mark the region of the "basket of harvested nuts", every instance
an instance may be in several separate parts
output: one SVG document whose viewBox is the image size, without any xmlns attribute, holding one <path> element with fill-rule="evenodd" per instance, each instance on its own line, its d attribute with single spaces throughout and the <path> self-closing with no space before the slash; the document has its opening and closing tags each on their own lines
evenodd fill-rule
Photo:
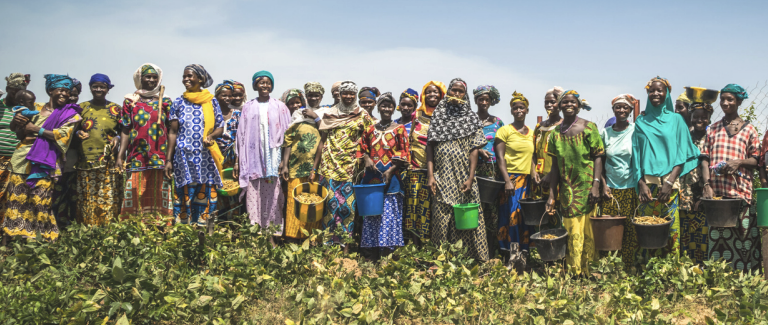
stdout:
<svg viewBox="0 0 768 325">
<path fill-rule="evenodd" d="M 329 194 L 328 190 L 323 186 L 317 183 L 301 183 L 293 189 L 294 204 L 295 214 L 300 221 L 309 223 L 316 222 L 321 220 L 325 211 L 325 206 L 326 200 Z"/>
<path fill-rule="evenodd" d="M 233 174 L 233 168 L 228 168 L 223 170 L 222 175 L 222 181 L 223 185 L 222 188 L 217 189 L 217 193 L 222 196 L 226 196 L 229 197 L 234 196 L 239 194 L 241 189 L 238 180 L 234 179 Z"/>
</svg>

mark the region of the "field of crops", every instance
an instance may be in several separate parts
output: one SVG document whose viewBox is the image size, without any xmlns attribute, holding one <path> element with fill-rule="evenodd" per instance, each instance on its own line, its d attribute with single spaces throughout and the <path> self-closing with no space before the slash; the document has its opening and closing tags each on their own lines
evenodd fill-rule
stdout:
<svg viewBox="0 0 768 325">
<path fill-rule="evenodd" d="M 537 272 L 518 275 L 495 260 L 485 264 L 475 264 L 462 256 L 462 244 L 401 248 L 392 258 L 376 263 L 365 262 L 355 254 L 345 256 L 339 247 L 319 245 L 330 234 L 317 232 L 301 244 L 285 244 L 273 249 L 258 227 L 230 225 L 201 240 L 198 229 L 187 226 L 176 226 L 163 231 L 135 222 L 122 222 L 99 228 L 76 225 L 65 231 L 58 242 L 16 241 L 0 250 L 0 324 L 687 324 L 722 323 L 767 324 L 768 286 L 761 276 L 737 273 L 721 262 L 710 262 L 704 267 L 695 266 L 687 258 L 671 257 L 651 260 L 644 270 L 625 270 L 620 258 L 609 255 L 594 264 L 588 276 L 574 277 L 564 273 L 562 264 L 537 265 Z"/>
</svg>

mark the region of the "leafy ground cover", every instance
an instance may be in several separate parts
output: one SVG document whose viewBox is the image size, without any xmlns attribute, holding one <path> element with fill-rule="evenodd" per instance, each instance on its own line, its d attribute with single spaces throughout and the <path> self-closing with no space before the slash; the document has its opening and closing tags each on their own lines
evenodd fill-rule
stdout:
<svg viewBox="0 0 768 325">
<path fill-rule="evenodd" d="M 422 247 L 408 246 L 398 250 L 395 257 L 376 263 L 365 262 L 356 255 L 344 255 L 339 247 L 320 245 L 329 234 L 317 232 L 301 244 L 288 243 L 273 249 L 259 227 L 239 226 L 224 227 L 201 240 L 199 229 L 181 225 L 161 230 L 135 222 L 121 222 L 98 228 L 79 225 L 72 226 L 54 243 L 39 241 L 16 241 L 0 250 L 0 324 L 473 324 L 717 324 L 722 323 L 767 324 L 768 286 L 761 276 L 734 272 L 723 262 L 709 262 L 701 268 L 683 256 L 651 260 L 645 269 L 626 271 L 619 257 L 610 254 L 594 264 L 588 276 L 574 277 L 564 272 L 562 263 L 544 264 L 534 272 L 519 275 L 503 266 L 498 260 L 479 265 L 463 257 L 461 244 Z"/>
</svg>

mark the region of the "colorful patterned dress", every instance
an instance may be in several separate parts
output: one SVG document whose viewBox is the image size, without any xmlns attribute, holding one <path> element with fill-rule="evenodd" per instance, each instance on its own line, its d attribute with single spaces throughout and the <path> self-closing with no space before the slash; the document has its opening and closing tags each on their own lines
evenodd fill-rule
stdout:
<svg viewBox="0 0 768 325">
<path fill-rule="evenodd" d="M 35 139 L 25 139 L 20 142 L 11 159 L 11 174 L 7 192 L 8 198 L 3 207 L 5 211 L 5 218 L 3 222 L 3 230 L 6 235 L 12 236 L 35 237 L 38 231 L 44 239 L 55 240 L 59 235 L 59 230 L 52 210 L 51 199 L 53 192 L 53 185 L 56 179 L 62 175 L 61 169 L 64 164 L 64 154 L 60 154 L 52 178 L 43 178 L 38 180 L 34 189 L 25 182 L 31 171 L 31 164 L 26 158 Z M 69 148 L 75 129 L 82 119 L 79 114 L 75 114 L 58 128 L 51 130 L 55 138 L 55 148 L 65 154 Z M 35 115 L 31 120 L 34 125 L 42 127 L 48 116 Z"/>
<path fill-rule="evenodd" d="M 743 200 L 743 211 L 736 228 L 729 228 L 709 227 L 708 246 L 708 257 L 714 260 L 725 259 L 735 270 L 749 271 L 758 270 L 762 264 L 760 232 L 756 225 L 756 216 L 749 214 L 752 197 L 753 170 L 741 167 L 738 175 L 719 175 L 710 171 L 710 183 L 715 195 L 727 198 L 739 198 Z M 760 141 L 756 128 L 747 121 L 736 134 L 729 134 L 722 120 L 711 125 L 708 130 L 701 156 L 709 159 L 711 168 L 723 161 L 754 158 L 760 161 Z"/>
<path fill-rule="evenodd" d="M 502 250 L 510 250 L 513 243 L 518 243 L 519 249 L 528 250 L 531 236 L 535 231 L 535 226 L 528 226 L 524 224 L 519 200 L 531 197 L 530 174 L 534 149 L 534 133 L 529 127 L 527 133 L 523 134 L 510 124 L 501 128 L 496 134 L 496 138 L 505 144 L 505 161 L 510 181 L 515 185 L 515 189 L 511 196 L 506 196 L 502 191 L 499 207 L 498 230 L 494 237 L 494 241 L 498 243 Z"/>
<path fill-rule="evenodd" d="M 300 239 L 306 238 L 302 231 L 305 230 L 311 234 L 313 229 L 319 229 L 323 227 L 321 221 L 310 223 L 303 222 L 299 220 L 295 210 L 294 195 L 293 189 L 303 183 L 309 182 L 309 177 L 313 167 L 317 149 L 320 143 L 320 134 L 315 123 L 302 122 L 293 124 L 286 131 L 283 147 L 290 147 L 291 151 L 288 159 L 289 177 L 287 184 L 286 222 L 285 231 L 285 236 Z"/>
<path fill-rule="evenodd" d="M 6 105 L 6 98 L 0 100 L 0 207 L 2 207 L 7 197 L 6 193 L 10 178 L 12 172 L 10 162 L 15 150 L 19 143 L 15 133 L 10 130 L 10 124 L 14 116 L 12 109 L 13 108 Z M 0 209 L 0 223 L 1 225 L 5 214 L 5 209 Z"/>
<path fill-rule="evenodd" d="M 549 136 L 558 125 L 544 127 L 540 124 L 537 124 L 534 130 L 534 140 L 536 164 L 536 170 L 541 180 L 550 172 L 552 164 L 552 158 L 549 154 Z M 533 186 L 533 197 L 536 199 L 546 199 L 548 196 L 548 191 L 540 186 Z"/>
<path fill-rule="evenodd" d="M 222 187 L 222 180 L 209 149 L 204 145 L 203 140 L 207 135 L 204 134 L 204 113 L 201 105 L 192 103 L 182 96 L 174 100 L 169 116 L 169 121 L 177 120 L 179 124 L 176 147 L 173 159 L 175 187 L 174 200 L 174 215 L 176 221 L 184 224 L 195 223 L 202 226 L 206 224 L 211 212 L 216 210 L 217 196 L 216 188 Z M 215 117 L 215 129 L 223 126 L 224 122 L 217 99 L 211 99 Z"/>
<path fill-rule="evenodd" d="M 703 191 L 703 186 L 701 182 L 700 171 L 699 166 L 687 174 L 680 178 L 681 187 L 679 191 L 680 210 L 681 242 L 681 251 L 686 254 L 695 262 L 701 264 L 708 259 L 708 244 L 709 228 L 706 221 L 706 215 L 701 207 L 695 211 L 695 203 L 701 199 Z M 700 151 L 704 151 L 705 134 L 697 139 L 692 133 L 692 139 L 694 143 Z"/>
<path fill-rule="evenodd" d="M 129 138 L 125 162 L 126 180 L 124 184 L 124 198 L 122 208 L 120 212 L 122 218 L 127 218 L 131 216 L 148 215 L 147 222 L 162 224 L 169 224 L 173 211 L 172 181 L 165 178 L 164 169 L 166 163 L 167 141 L 167 125 L 170 108 L 173 104 L 170 98 L 164 97 L 161 108 L 156 101 L 134 101 L 130 99 L 124 100 L 120 122 L 122 127 L 130 129 Z"/>
<path fill-rule="evenodd" d="M 596 125 L 588 121 L 585 130 L 574 136 L 569 136 L 562 133 L 560 124 L 550 133 L 547 151 L 550 156 L 557 161 L 559 170 L 559 207 L 558 211 L 563 219 L 564 226 L 568 232 L 568 250 L 566 258 L 566 262 L 574 273 L 579 274 L 583 271 L 588 271 L 589 262 L 596 260 L 596 255 L 590 217 L 596 215 L 598 209 L 588 204 L 588 196 L 593 184 L 594 160 L 606 154 Z"/>
<path fill-rule="evenodd" d="M 385 190 L 383 215 L 364 217 L 362 234 L 361 247 L 370 247 L 391 248 L 404 245 L 402 226 L 403 222 L 403 198 L 405 191 L 402 178 L 402 173 L 398 170 L 392 177 Z M 370 126 L 362 136 L 360 156 L 364 153 L 369 155 L 377 170 L 375 172 L 366 170 L 363 179 L 362 184 L 380 184 L 384 181 L 382 176 L 384 172 L 394 167 L 396 161 L 402 162 L 405 167 L 410 159 L 410 150 L 407 138 L 407 131 L 403 125 L 397 125 L 394 129 L 385 131 L 378 130 L 375 126 Z"/>
<path fill-rule="evenodd" d="M 241 111 L 232 109 L 231 116 L 224 124 L 224 131 L 221 137 L 216 140 L 218 146 L 224 157 L 224 161 L 222 162 L 223 168 L 232 168 L 237 161 L 236 148 L 235 139 L 236 141 L 237 132 L 241 115 Z M 232 197 L 222 196 L 218 198 L 217 207 L 220 213 L 222 212 L 226 212 L 236 207 L 239 203 L 238 197 Z M 226 215 L 219 214 L 219 218 L 227 218 L 230 213 Z M 232 211 L 238 215 L 240 211 Z"/>
<path fill-rule="evenodd" d="M 491 124 L 483 126 L 483 130 L 487 143 L 482 149 L 488 151 L 491 155 L 491 159 L 486 159 L 480 154 L 478 154 L 478 162 L 475 176 L 479 176 L 501 180 L 498 176 L 498 167 L 496 164 L 496 155 L 494 145 L 495 137 L 498 130 L 504 125 L 501 119 L 495 116 Z M 492 257 L 499 247 L 497 237 L 498 228 L 499 208 L 498 204 L 482 203 L 484 212 L 486 231 L 489 247 L 489 251 Z"/>
<path fill-rule="evenodd" d="M 120 132 L 120 123 L 121 107 L 113 102 L 107 102 L 107 106 L 97 106 L 88 101 L 80 104 L 82 111 L 81 115 L 83 119 L 80 126 L 82 132 L 88 134 L 88 138 L 84 140 L 76 139 L 74 149 L 78 152 L 77 175 L 78 210 L 77 215 L 78 222 L 88 225 L 104 225 L 116 219 L 122 202 L 122 175 L 115 170 L 115 158 L 113 152 L 113 142 Z"/>
<path fill-rule="evenodd" d="M 427 136 L 431 118 L 422 111 L 417 111 L 412 122 L 412 127 L 409 133 L 409 144 L 411 151 L 411 157 L 409 169 L 404 180 L 405 188 L 404 221 L 404 233 L 409 233 L 423 241 L 429 239 L 431 235 L 430 227 L 432 210 L 432 192 L 427 186 L 428 179 L 426 169 L 426 154 Z"/>
<path fill-rule="evenodd" d="M 438 142 L 434 149 L 434 176 L 437 182 L 438 192 L 433 202 L 434 208 L 432 215 L 432 240 L 438 244 L 442 242 L 454 243 L 461 239 L 469 254 L 476 259 L 483 262 L 489 260 L 489 253 L 482 206 L 479 207 L 479 227 L 472 230 L 456 230 L 453 205 L 465 203 L 480 203 L 478 184 L 473 181 L 471 189 L 465 193 L 460 192 L 461 184 L 465 182 L 469 175 L 470 159 L 470 150 L 478 149 L 486 145 L 487 141 L 481 129 L 478 129 L 475 134 L 452 141 Z"/>
<path fill-rule="evenodd" d="M 321 162 L 319 174 L 324 177 L 324 184 L 333 195 L 331 199 L 327 201 L 326 214 L 323 220 L 324 229 L 334 230 L 337 226 L 341 226 L 344 232 L 351 233 L 354 229 L 355 207 L 355 198 L 352 186 L 353 178 L 358 170 L 358 157 L 360 150 L 360 140 L 364 132 L 375 123 L 368 113 L 360 112 L 359 116 L 350 118 L 338 126 L 326 131 L 327 135 L 324 148 L 322 149 Z M 362 108 L 357 109 L 363 112 Z"/>
</svg>

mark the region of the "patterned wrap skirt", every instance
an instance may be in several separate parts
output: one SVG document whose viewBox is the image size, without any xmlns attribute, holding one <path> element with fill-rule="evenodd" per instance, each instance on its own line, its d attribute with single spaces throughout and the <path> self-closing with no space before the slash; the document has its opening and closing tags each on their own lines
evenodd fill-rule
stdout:
<svg viewBox="0 0 768 325">
<path fill-rule="evenodd" d="M 52 198 L 52 210 L 58 225 L 63 228 L 71 224 L 76 218 L 78 211 L 78 195 L 77 188 L 78 180 L 77 171 L 65 172 L 55 183 Z"/>
<path fill-rule="evenodd" d="M 171 223 L 174 209 L 172 187 L 172 181 L 165 178 L 163 169 L 152 169 L 140 171 L 128 172 L 124 186 L 124 194 L 122 207 L 120 213 L 122 219 L 126 219 L 132 216 L 141 216 L 144 222 L 159 225 L 170 225 Z"/>
<path fill-rule="evenodd" d="M 746 205 L 739 219 L 738 227 L 730 228 L 709 227 L 708 242 L 708 254 L 710 259 L 714 260 L 718 260 L 722 259 L 729 263 L 735 270 L 746 271 L 760 270 L 762 260 L 761 241 L 761 231 L 756 227 L 757 219 L 755 215 L 750 214 L 750 207 Z"/>
<path fill-rule="evenodd" d="M 293 189 L 303 183 L 309 183 L 309 177 L 303 177 L 301 178 L 297 178 L 289 179 L 287 183 L 287 191 L 285 236 L 298 239 L 302 239 L 306 238 L 302 230 L 306 230 L 310 235 L 314 229 L 322 229 L 322 221 L 318 221 L 310 223 L 304 222 L 298 219 L 295 208 L 294 192 Z"/>
<path fill-rule="evenodd" d="M 530 178 L 528 174 L 509 174 L 510 179 L 515 186 L 515 189 L 512 195 L 503 199 L 499 208 L 498 227 L 498 233 L 495 240 L 500 246 L 502 250 L 509 250 L 512 242 L 519 243 L 519 248 L 525 250 L 529 249 L 530 237 L 535 231 L 536 226 L 528 226 L 524 224 L 522 213 L 519 201 L 522 199 L 527 198 L 531 195 Z M 545 216 L 545 222 L 549 219 Z M 504 194 L 503 188 L 501 193 Z"/>
<path fill-rule="evenodd" d="M 268 177 L 250 180 L 243 194 L 246 198 L 246 207 L 251 225 L 258 224 L 265 229 L 274 225 L 278 225 L 278 230 L 273 235 L 278 236 L 282 235 L 284 226 L 283 209 L 285 201 L 279 177 Z"/>
<path fill-rule="evenodd" d="M 7 191 L 10 180 L 11 173 L 10 166 L 10 156 L 0 156 L 0 223 L 1 225 L 5 214 L 5 210 L 3 207 L 7 198 Z"/>
<path fill-rule="evenodd" d="M 348 181 L 337 181 L 332 179 L 326 178 L 323 182 L 329 192 L 330 196 L 326 204 L 326 212 L 323 221 L 323 228 L 333 231 L 340 226 L 345 233 L 351 233 L 354 229 L 355 209 L 356 211 L 355 198 L 353 188 L 353 183 Z"/>
<path fill-rule="evenodd" d="M 57 239 L 59 235 L 59 231 L 51 206 L 54 183 L 52 179 L 46 178 L 38 180 L 36 188 L 31 188 L 26 182 L 27 174 L 11 174 L 7 192 L 7 199 L 4 206 L 5 216 L 3 223 L 3 229 L 5 233 L 10 236 L 16 236 L 18 235 L 29 238 L 34 238 L 38 231 L 44 239 L 51 240 Z"/>
<path fill-rule="evenodd" d="M 597 260 L 597 256 L 594 241 L 594 235 L 592 229 L 590 217 L 595 216 L 598 214 L 597 204 L 593 209 L 586 214 L 567 218 L 563 218 L 563 226 L 568 232 L 566 262 L 571 272 L 580 275 L 582 272 L 589 273 L 589 263 Z"/>
<path fill-rule="evenodd" d="M 405 196 L 404 213 L 403 217 L 404 221 L 404 232 L 412 234 L 417 237 L 422 241 L 424 241 L 430 238 L 430 226 L 432 206 L 432 199 L 433 195 L 431 191 L 427 186 L 428 179 L 426 170 L 409 170 L 405 175 Z"/>
<path fill-rule="evenodd" d="M 114 168 L 114 162 L 104 167 L 87 170 L 77 170 L 77 206 L 78 210 L 77 217 L 78 222 L 87 225 L 104 225 L 117 219 L 122 203 L 122 174 L 117 172 Z"/>
<path fill-rule="evenodd" d="M 205 226 L 209 218 L 212 211 L 216 211 L 217 198 L 216 185 L 208 184 L 199 184 L 193 183 L 175 189 L 174 196 L 174 216 L 176 223 L 187 224 L 196 224 L 200 226 Z"/>
<path fill-rule="evenodd" d="M 681 252 L 687 256 L 696 263 L 701 264 L 708 259 L 709 228 L 707 224 L 705 212 L 701 211 L 683 211 L 679 213 L 680 217 L 681 235 Z"/>
<path fill-rule="evenodd" d="M 361 247 L 382 247 L 391 248 L 404 245 L 403 233 L 402 229 L 403 197 L 401 194 L 387 194 L 384 198 L 384 208 L 383 215 L 363 217 L 363 227 L 362 232 Z"/>
</svg>

